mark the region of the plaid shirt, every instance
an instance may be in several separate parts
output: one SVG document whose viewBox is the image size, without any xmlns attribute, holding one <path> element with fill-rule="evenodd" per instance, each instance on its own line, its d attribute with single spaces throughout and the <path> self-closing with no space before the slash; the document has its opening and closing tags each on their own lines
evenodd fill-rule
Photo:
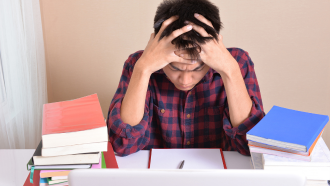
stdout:
<svg viewBox="0 0 330 186">
<path fill-rule="evenodd" d="M 186 92 L 178 90 L 167 78 L 162 69 L 152 74 L 149 81 L 146 98 L 143 118 L 138 125 L 132 126 L 122 121 L 120 114 L 121 102 L 125 95 L 136 62 L 144 51 L 139 51 L 129 56 L 124 65 L 118 88 L 110 105 L 107 122 L 111 142 L 115 151 L 121 156 L 129 155 L 142 149 L 161 148 L 221 148 L 227 151 L 235 150 L 244 155 L 249 155 L 249 151 L 246 138 L 246 132 L 255 126 L 264 116 L 262 101 L 259 87 L 254 69 L 254 65 L 246 51 L 236 48 L 228 48 L 229 51 L 239 64 L 247 89 L 253 104 L 250 116 L 241 124 L 237 127 L 232 127 L 230 120 L 227 98 L 223 81 L 219 73 L 210 68 L 208 72 L 194 88 Z"/>
</svg>

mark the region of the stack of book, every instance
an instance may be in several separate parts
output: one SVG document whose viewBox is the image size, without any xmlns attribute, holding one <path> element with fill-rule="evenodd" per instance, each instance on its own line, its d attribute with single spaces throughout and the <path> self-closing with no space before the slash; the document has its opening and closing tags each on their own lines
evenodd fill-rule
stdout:
<svg viewBox="0 0 330 186">
<path fill-rule="evenodd" d="M 61 185 L 68 185 L 68 181 L 67 177 L 71 169 L 76 169 L 97 168 L 106 167 L 103 152 L 108 152 L 108 147 L 109 145 L 113 154 L 113 151 L 111 145 L 108 141 L 108 134 L 106 125 L 97 95 L 93 94 L 88 96 L 72 100 L 54 103 L 44 104 L 43 111 L 42 134 L 42 139 L 32 157 L 27 165 L 28 170 L 31 170 L 31 177 L 33 174 L 34 170 L 39 170 L 40 182 L 44 185 L 50 185 L 54 186 Z"/>
<path fill-rule="evenodd" d="M 326 184 L 330 177 L 330 152 L 321 136 L 326 125 L 329 120 L 329 116 L 298 111 L 276 106 L 274 106 L 263 119 L 253 128 L 247 133 L 248 146 L 250 148 L 252 164 L 255 169 L 273 170 L 293 172 L 292 171 L 305 175 L 309 183 L 322 183 Z"/>
</svg>

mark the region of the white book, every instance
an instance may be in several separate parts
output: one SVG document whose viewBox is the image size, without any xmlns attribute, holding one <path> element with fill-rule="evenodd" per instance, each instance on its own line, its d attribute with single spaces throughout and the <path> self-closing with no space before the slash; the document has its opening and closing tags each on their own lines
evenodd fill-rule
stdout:
<svg viewBox="0 0 330 186">
<path fill-rule="evenodd" d="M 56 156 L 47 157 L 43 156 L 33 156 L 33 159 L 34 165 L 59 165 L 78 164 L 95 164 L 99 163 L 100 157 L 101 152 L 95 152 L 97 153 L 81 154 L 72 155 Z"/>
<path fill-rule="evenodd" d="M 301 173 L 307 177 L 307 179 L 322 180 L 330 180 L 330 152 L 321 136 L 316 144 L 314 149 L 311 155 L 311 162 L 308 162 L 300 160 L 284 157 L 266 154 L 263 154 L 263 160 L 264 170 L 284 171 Z"/>
<path fill-rule="evenodd" d="M 67 179 L 63 179 L 61 180 L 50 180 L 48 181 L 48 185 L 52 185 L 57 184 L 68 182 L 68 180 Z"/>
<path fill-rule="evenodd" d="M 107 151 L 108 142 L 106 140 L 105 142 L 91 143 L 75 145 L 65 146 L 61 147 L 47 148 L 42 148 L 42 156 L 57 156 L 75 154 L 79 154 L 93 152 Z"/>
<path fill-rule="evenodd" d="M 107 128 L 105 125 L 104 127 L 100 127 L 98 128 L 80 131 L 72 132 L 58 133 L 42 135 L 43 148 L 50 148 L 67 146 L 74 145 L 92 143 L 103 142 L 107 142 L 108 140 L 108 133 Z"/>
<path fill-rule="evenodd" d="M 57 180 L 65 180 L 66 179 L 67 181 L 68 177 L 69 176 L 54 176 L 50 178 L 52 179 L 50 180 L 54 180 L 52 181 Z"/>
</svg>

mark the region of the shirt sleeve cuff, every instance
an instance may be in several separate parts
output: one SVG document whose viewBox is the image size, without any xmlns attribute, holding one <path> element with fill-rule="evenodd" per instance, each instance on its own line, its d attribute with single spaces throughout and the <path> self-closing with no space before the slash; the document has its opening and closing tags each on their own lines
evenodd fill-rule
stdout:
<svg viewBox="0 0 330 186">
<path fill-rule="evenodd" d="M 130 139 L 134 138 L 138 138 L 145 134 L 145 132 L 148 126 L 149 112 L 149 110 L 147 106 L 145 106 L 145 110 L 144 115 L 142 119 L 138 125 L 132 126 L 127 123 L 123 122 L 120 115 L 120 111 L 122 99 L 119 99 L 115 104 L 112 110 L 110 110 L 109 117 L 110 131 L 111 129 L 110 136 L 112 133 L 117 135 L 120 137 Z"/>
<path fill-rule="evenodd" d="M 235 139 L 236 137 L 236 135 L 246 135 L 247 132 L 251 129 L 263 118 L 264 114 L 264 113 L 260 107 L 259 104 L 255 104 L 259 102 L 253 96 L 251 97 L 252 103 L 252 107 L 251 112 L 249 117 L 243 121 L 243 123 L 236 127 L 232 127 L 232 125 L 230 121 L 229 113 L 229 109 L 227 106 L 225 109 L 223 117 L 223 125 L 225 132 L 230 138 Z"/>
</svg>

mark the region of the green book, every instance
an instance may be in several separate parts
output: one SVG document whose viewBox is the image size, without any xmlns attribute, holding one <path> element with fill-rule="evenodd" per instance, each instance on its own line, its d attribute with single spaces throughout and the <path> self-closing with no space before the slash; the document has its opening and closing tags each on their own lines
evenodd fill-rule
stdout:
<svg viewBox="0 0 330 186">
<path fill-rule="evenodd" d="M 102 155 L 102 161 L 101 168 L 104 169 L 106 168 L 106 165 L 104 156 L 103 151 L 101 155 Z"/>
</svg>

